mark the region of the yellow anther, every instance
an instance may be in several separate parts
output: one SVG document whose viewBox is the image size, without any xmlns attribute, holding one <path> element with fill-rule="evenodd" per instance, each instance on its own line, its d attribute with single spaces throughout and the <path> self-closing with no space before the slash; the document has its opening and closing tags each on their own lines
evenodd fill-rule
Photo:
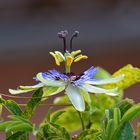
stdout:
<svg viewBox="0 0 140 140">
<path fill-rule="evenodd" d="M 67 66 L 71 66 L 71 65 L 73 61 L 73 57 L 71 56 L 66 56 L 66 64 Z"/>
<path fill-rule="evenodd" d="M 78 51 L 73 51 L 72 50 L 71 55 L 74 57 L 80 53 L 81 53 L 81 50 L 76 50 Z"/>
<path fill-rule="evenodd" d="M 81 55 L 77 56 L 74 60 L 74 62 L 77 62 L 83 59 L 87 59 L 88 57 L 85 55 Z"/>
<path fill-rule="evenodd" d="M 59 61 L 60 62 L 61 62 L 65 61 L 65 57 L 64 56 L 61 52 L 57 51 L 55 51 L 55 53 Z"/>
<path fill-rule="evenodd" d="M 60 64 L 59 60 L 56 55 L 57 54 L 55 54 L 52 52 L 49 53 L 54 57 L 56 64 L 56 65 L 60 66 Z"/>
</svg>

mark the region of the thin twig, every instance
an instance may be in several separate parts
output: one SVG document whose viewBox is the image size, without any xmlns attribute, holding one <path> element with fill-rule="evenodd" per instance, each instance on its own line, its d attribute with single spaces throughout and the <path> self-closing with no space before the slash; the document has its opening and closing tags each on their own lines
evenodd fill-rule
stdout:
<svg viewBox="0 0 140 140">
<path fill-rule="evenodd" d="M 25 97 L 21 96 L 17 96 L 16 94 L 16 96 L 4 94 L 5 93 L 0 93 L 1 96 L 12 98 L 19 99 L 29 99 L 33 98 L 34 99 L 42 98 L 46 98 L 49 96 L 39 97 L 27 97 L 23 96 Z M 39 104 L 42 106 L 71 106 L 71 104 L 64 104 L 60 105 L 50 104 Z M 18 104 L 21 106 L 26 106 L 26 104 Z"/>
<path fill-rule="evenodd" d="M 33 98 L 34 99 L 47 98 L 48 98 L 48 96 L 38 97 L 31 97 L 21 96 L 13 95 L 9 95 L 2 93 L 0 93 L 1 96 L 12 98 L 16 98 L 27 99 Z"/>
<path fill-rule="evenodd" d="M 61 105 L 49 104 L 40 104 L 38 105 L 43 107 L 48 106 L 71 106 L 71 104 L 66 104 L 68 105 L 64 104 L 66 105 Z M 28 104 L 17 104 L 20 106 L 26 106 Z"/>
<path fill-rule="evenodd" d="M 0 93 L 1 96 L 12 98 L 19 98 L 26 99 L 30 99 L 31 97 L 27 97 L 17 96 L 16 94 L 16 96 L 4 94 L 5 93 Z M 41 98 L 39 97 L 32 97 L 34 98 Z M 42 98 L 44 98 L 43 96 Z"/>
</svg>

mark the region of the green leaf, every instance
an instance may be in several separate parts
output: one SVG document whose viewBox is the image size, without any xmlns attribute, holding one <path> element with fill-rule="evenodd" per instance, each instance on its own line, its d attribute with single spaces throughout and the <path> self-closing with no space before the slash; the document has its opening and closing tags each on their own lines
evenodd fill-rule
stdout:
<svg viewBox="0 0 140 140">
<path fill-rule="evenodd" d="M 108 122 L 106 129 L 106 140 L 113 140 L 111 138 L 114 132 L 115 128 L 115 123 L 114 119 L 110 119 Z"/>
<path fill-rule="evenodd" d="M 17 131 L 21 130 L 20 131 L 28 132 L 32 131 L 32 126 L 26 123 L 16 122 L 18 123 L 14 123 L 10 125 L 6 128 L 5 132 Z"/>
<path fill-rule="evenodd" d="M 17 132 L 13 134 L 6 139 L 7 140 L 22 140 L 19 138 L 23 136 L 22 135 L 25 133 L 23 132 Z"/>
<path fill-rule="evenodd" d="M 79 134 L 75 140 L 102 140 L 101 131 L 100 130 L 92 129 L 88 129 L 90 130 L 86 130 L 81 133 L 80 132 L 80 136 Z"/>
<path fill-rule="evenodd" d="M 25 110 L 22 115 L 23 116 L 25 117 L 23 118 L 30 119 L 35 111 L 35 110 L 39 104 L 42 99 L 43 93 L 42 88 L 39 88 L 39 89 L 35 91 L 35 92 L 32 96 L 28 103 L 27 104 L 26 108 L 25 106 Z"/>
<path fill-rule="evenodd" d="M 51 121 L 51 112 L 52 108 L 53 107 L 49 108 L 46 116 L 44 120 L 43 119 L 43 123 L 46 123 Z"/>
<path fill-rule="evenodd" d="M 121 113 L 119 108 L 114 108 L 114 115 L 113 113 L 114 121 L 114 125 L 115 129 L 119 126 L 121 119 Z"/>
<path fill-rule="evenodd" d="M 120 101 L 115 107 L 106 110 L 104 120 L 102 121 L 103 123 L 102 127 L 104 131 L 103 132 L 103 136 L 105 140 L 124 140 L 128 139 L 129 140 L 133 140 L 134 138 L 133 133 L 133 129 L 132 129 L 130 124 L 128 123 L 140 115 L 140 104 L 133 105 L 133 101 L 128 99 L 127 99 Z M 129 133 L 131 134 L 126 134 Z M 127 138 L 129 137 L 130 139 Z"/>
<path fill-rule="evenodd" d="M 52 114 L 52 118 L 56 113 L 63 111 L 65 112 L 63 113 L 62 113 L 60 117 L 56 120 L 55 119 L 55 123 L 64 127 L 69 131 L 67 132 L 73 132 L 81 128 L 81 122 L 78 112 L 72 107 L 67 107 L 63 109 L 57 111 Z M 82 112 L 82 116 L 85 126 L 88 125 L 90 117 L 90 114 L 86 111 L 84 112 Z"/>
<path fill-rule="evenodd" d="M 59 118 L 65 111 L 61 111 L 61 110 L 57 112 L 53 115 L 52 115 L 51 119 L 51 123 L 55 123 Z"/>
<path fill-rule="evenodd" d="M 127 65 L 119 70 L 113 74 L 113 77 L 118 77 L 116 76 L 124 75 L 124 79 L 114 84 L 109 84 L 105 87 L 110 88 L 112 88 L 110 89 L 117 87 L 121 90 L 125 89 L 135 84 L 140 82 L 140 69 L 132 66 L 133 65 L 128 64 L 130 65 Z"/>
<path fill-rule="evenodd" d="M 6 127 L 12 123 L 14 122 L 12 121 L 7 121 L 5 122 L 1 122 L 0 125 L 0 131 L 5 131 Z"/>
<path fill-rule="evenodd" d="M 31 124 L 30 121 L 20 116 L 12 115 L 11 115 L 7 117 L 15 121 L 22 121 L 20 122 Z"/>
<path fill-rule="evenodd" d="M 103 95 L 104 94 L 100 95 L 93 96 L 92 94 L 88 94 L 90 95 L 90 100 L 88 99 L 89 97 L 84 97 L 87 98 L 88 105 L 86 105 L 86 111 L 83 113 L 86 114 L 82 116 L 84 116 L 84 124 L 87 125 L 87 128 L 101 128 L 101 121 L 104 115 L 104 112 L 106 108 L 112 108 L 119 99 L 115 97 L 116 98 L 109 97 L 111 96 Z M 67 107 L 63 109 L 60 111 L 65 111 L 59 118 L 56 122 L 58 124 L 63 126 L 70 132 L 72 132 L 81 128 L 81 123 L 79 117 L 77 113 L 73 108 L 74 107 Z M 69 102 L 67 96 L 63 96 L 61 97 L 57 97 L 55 101 L 59 105 L 69 104 Z M 54 113 L 53 114 L 54 116 Z"/>
<path fill-rule="evenodd" d="M 54 104 L 59 105 L 64 105 L 71 104 L 70 100 L 69 100 L 68 96 L 64 95 L 65 96 L 57 97 L 54 99 Z"/>
<path fill-rule="evenodd" d="M 131 123 L 126 122 L 128 123 L 126 123 L 117 129 L 114 134 L 112 138 L 112 140 L 134 140 L 134 133 L 133 129 L 130 124 Z"/>
<path fill-rule="evenodd" d="M 72 132 L 79 129 L 80 127 L 81 129 L 81 122 L 78 114 L 76 110 L 72 107 L 67 107 L 65 108 L 60 110 L 53 113 L 52 116 L 53 117 L 58 113 L 59 115 L 59 112 L 63 112 L 63 111 L 65 112 L 61 114 L 61 118 L 60 116 L 56 121 L 55 119 L 55 123 L 62 126 L 68 130 L 70 132 Z M 83 124 L 87 124 L 87 121 L 86 122 Z M 88 119 L 84 119 L 86 120 Z"/>
<path fill-rule="evenodd" d="M 12 132 L 8 130 L 10 130 L 15 126 L 21 124 L 19 123 L 23 123 L 19 121 L 12 121 L 11 124 L 7 125 L 6 129 L 5 130 L 6 133 Z"/>
<path fill-rule="evenodd" d="M 92 109 L 90 107 L 90 116 L 91 120 L 90 118 L 91 124 L 92 122 L 91 128 L 100 128 L 102 127 L 101 124 L 102 119 L 104 115 L 104 113 L 107 107 L 109 109 L 113 107 L 117 101 L 117 99 L 115 98 L 111 98 L 110 96 L 104 95 L 103 94 L 101 95 L 91 96 L 91 101 L 92 101 L 91 105 Z M 113 117 L 113 113 L 111 113 L 109 110 L 108 114 L 110 118 L 111 116 L 112 115 Z"/>
<path fill-rule="evenodd" d="M 70 140 L 70 137 L 68 133 L 65 128 L 55 124 L 51 123 L 47 123 L 43 125 L 42 125 L 40 129 L 44 130 L 43 131 L 43 135 L 45 139 L 46 138 L 48 140 L 56 140 L 54 139 L 58 140 L 61 139 L 59 140 L 63 139 L 61 140 Z"/>
<path fill-rule="evenodd" d="M 99 71 L 95 76 L 96 78 L 107 79 L 105 78 L 110 78 L 111 76 L 111 74 L 104 69 L 100 67 L 98 67 Z"/>
<path fill-rule="evenodd" d="M 10 140 L 17 140 L 15 139 L 20 140 L 18 139 L 23 140 L 30 140 L 28 139 L 29 137 L 28 133 L 33 131 L 33 125 L 27 120 L 21 117 L 22 116 L 10 115 L 12 116 L 7 116 L 12 120 L 0 123 L 0 131 L 5 131 L 6 135 L 6 138 Z M 24 132 L 22 133 L 19 132 Z"/>
<path fill-rule="evenodd" d="M 17 115 L 18 116 L 14 115 L 9 116 L 7 117 L 11 119 L 10 121 L 2 122 L 0 124 L 0 131 L 6 131 L 4 132 L 12 131 L 14 128 L 14 131 L 23 131 L 24 128 L 24 131 L 28 131 L 28 129 L 29 127 L 29 129 L 32 128 L 32 124 L 27 120 Z M 19 129 L 20 124 L 22 126 L 23 124 L 23 127 Z M 15 129 L 18 128 L 17 130 Z M 27 129 L 27 125 L 28 127 Z M 26 130 L 25 128 L 26 127 Z"/>
<path fill-rule="evenodd" d="M 0 99 L 0 103 L 2 103 L 12 114 L 17 115 L 21 115 L 22 113 L 22 111 L 18 104 L 12 100 L 5 100 L 1 98 Z"/>
<path fill-rule="evenodd" d="M 114 106 L 117 107 L 120 109 L 121 115 L 122 117 L 124 115 L 126 111 L 130 109 L 134 104 L 134 101 L 131 99 L 126 98 L 126 99 L 120 101 Z"/>
<path fill-rule="evenodd" d="M 121 123 L 122 123 L 126 122 L 131 121 L 137 117 L 140 116 L 140 104 L 135 104 L 137 105 L 133 105 L 130 109 L 126 111 L 122 118 Z"/>
</svg>

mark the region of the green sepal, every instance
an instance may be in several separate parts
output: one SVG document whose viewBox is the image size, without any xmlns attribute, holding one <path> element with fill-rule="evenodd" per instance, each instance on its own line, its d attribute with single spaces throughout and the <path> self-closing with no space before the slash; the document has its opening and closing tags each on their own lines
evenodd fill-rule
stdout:
<svg viewBox="0 0 140 140">
<path fill-rule="evenodd" d="M 43 88 L 43 96 L 42 97 L 43 97 L 42 99 L 42 101 L 45 100 L 48 96 L 52 96 L 52 95 L 58 94 L 58 93 L 62 92 L 65 89 L 65 86 L 62 87 L 52 87 L 52 86 L 47 86 Z M 45 99 L 44 97 L 46 97 Z M 44 98 L 44 99 L 43 98 Z"/>
</svg>

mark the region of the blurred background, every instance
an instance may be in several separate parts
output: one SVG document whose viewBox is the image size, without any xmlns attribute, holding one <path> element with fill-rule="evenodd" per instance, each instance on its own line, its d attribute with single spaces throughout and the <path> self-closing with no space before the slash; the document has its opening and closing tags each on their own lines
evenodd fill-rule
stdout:
<svg viewBox="0 0 140 140">
<path fill-rule="evenodd" d="M 8 94 L 8 88 L 14 88 L 20 85 L 30 85 L 36 83 L 31 79 L 39 72 L 43 72 L 49 69 L 55 68 L 59 70 L 63 70 L 63 68 L 56 67 L 53 58 L 49 55 L 49 51 L 59 50 L 63 50 L 62 45 L 62 41 L 57 36 L 57 32 L 66 29 L 71 34 L 77 29 L 80 33 L 78 38 L 74 40 L 74 50 L 79 49 L 83 50 L 83 54 L 90 56 L 88 60 L 80 62 L 73 66 L 73 72 L 80 73 L 92 66 L 100 66 L 106 69 L 111 73 L 115 72 L 121 67 L 129 63 L 140 68 L 140 0 L 82 0 L 33 0 L 0 0 L 0 84 L 0 91 L 3 93 Z M 125 97 L 133 98 L 136 102 L 140 101 L 140 85 L 138 84 L 125 91 Z M 37 113 L 42 112 L 41 116 L 37 115 L 34 119 L 36 122 L 40 122 L 41 118 L 46 115 L 47 109 L 40 108 Z M 17 102 L 22 103 L 26 101 L 20 98 Z M 7 115 L 6 111 L 4 115 Z"/>
</svg>

